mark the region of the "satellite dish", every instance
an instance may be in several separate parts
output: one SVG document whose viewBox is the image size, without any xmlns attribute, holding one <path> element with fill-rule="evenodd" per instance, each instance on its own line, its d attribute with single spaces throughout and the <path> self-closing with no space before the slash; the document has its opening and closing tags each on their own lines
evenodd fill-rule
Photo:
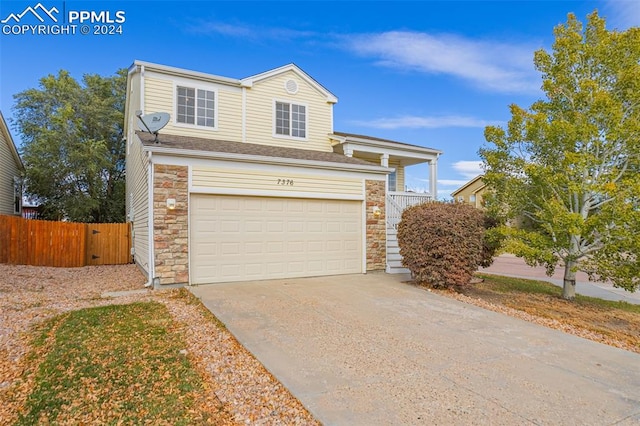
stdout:
<svg viewBox="0 0 640 426">
<path fill-rule="evenodd" d="M 154 142 L 157 142 L 158 135 L 158 131 L 165 127 L 168 123 L 170 119 L 169 113 L 163 112 L 158 112 L 150 114 L 142 115 L 142 111 L 136 111 L 136 115 L 139 119 L 141 126 L 139 126 L 141 129 L 144 128 L 150 133 L 154 134 L 155 136 Z"/>
</svg>

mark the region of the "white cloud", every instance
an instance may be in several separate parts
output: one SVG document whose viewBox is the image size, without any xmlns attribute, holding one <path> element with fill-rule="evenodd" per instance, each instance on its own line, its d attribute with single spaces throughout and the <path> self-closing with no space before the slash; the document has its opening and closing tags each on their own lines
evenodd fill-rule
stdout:
<svg viewBox="0 0 640 426">
<path fill-rule="evenodd" d="M 624 30 L 636 26 L 640 26 L 640 3 L 636 0 L 609 0 L 604 3 L 603 13 L 599 14 L 607 19 L 607 27 L 610 29 Z"/>
<path fill-rule="evenodd" d="M 189 32 L 201 34 L 218 34 L 226 36 L 245 38 L 252 38 L 256 35 L 254 29 L 245 25 L 237 25 L 213 21 L 205 21 L 207 22 L 202 22 L 192 25 L 188 28 Z"/>
<path fill-rule="evenodd" d="M 481 89 L 506 93 L 537 93 L 540 86 L 540 78 L 533 66 L 533 53 L 537 47 L 530 44 L 509 43 L 468 39 L 457 35 L 441 34 L 433 34 L 405 31 L 392 31 L 383 33 L 351 36 L 347 37 L 347 47 L 359 54 L 376 58 L 379 65 L 434 74 L 448 74 L 462 79 Z"/>
<path fill-rule="evenodd" d="M 193 23 L 186 28 L 190 33 L 212 35 L 219 35 L 253 40 L 253 41 L 276 40 L 298 40 L 301 38 L 308 38 L 317 36 L 317 33 L 310 31 L 303 31 L 286 28 L 266 27 L 261 27 L 242 24 L 235 24 L 210 20 Z"/>
<path fill-rule="evenodd" d="M 475 160 L 473 161 L 459 161 L 452 164 L 453 169 L 465 177 L 471 179 L 483 173 L 482 164 L 481 160 Z"/>
<path fill-rule="evenodd" d="M 455 127 L 478 128 L 483 128 L 489 125 L 503 124 L 500 122 L 483 120 L 478 118 L 461 116 L 426 116 L 422 117 L 418 116 L 404 116 L 392 118 L 381 118 L 370 120 L 365 120 L 351 121 L 351 124 L 367 127 L 382 129 L 417 128 L 451 128 Z"/>
</svg>

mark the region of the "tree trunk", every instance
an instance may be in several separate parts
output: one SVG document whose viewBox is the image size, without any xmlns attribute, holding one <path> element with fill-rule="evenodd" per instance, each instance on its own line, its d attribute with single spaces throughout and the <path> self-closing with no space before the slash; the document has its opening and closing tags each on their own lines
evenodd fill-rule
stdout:
<svg viewBox="0 0 640 426">
<path fill-rule="evenodd" d="M 576 262 L 572 260 L 567 260 L 565 263 L 565 267 L 563 287 L 562 297 L 567 300 L 574 300 L 575 296 L 576 276 L 576 272 L 575 268 L 576 266 Z"/>
</svg>

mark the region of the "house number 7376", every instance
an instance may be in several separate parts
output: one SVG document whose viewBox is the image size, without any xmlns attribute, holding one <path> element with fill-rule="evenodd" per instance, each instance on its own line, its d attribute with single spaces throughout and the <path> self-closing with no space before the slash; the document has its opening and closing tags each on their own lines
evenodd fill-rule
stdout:
<svg viewBox="0 0 640 426">
<path fill-rule="evenodd" d="M 279 185 L 292 186 L 294 185 L 294 181 L 291 179 L 277 179 L 277 184 Z"/>
</svg>

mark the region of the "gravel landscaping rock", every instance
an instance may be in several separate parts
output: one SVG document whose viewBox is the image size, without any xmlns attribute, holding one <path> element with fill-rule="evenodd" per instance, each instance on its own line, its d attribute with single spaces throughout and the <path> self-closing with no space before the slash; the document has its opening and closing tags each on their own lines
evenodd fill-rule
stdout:
<svg viewBox="0 0 640 426">
<path fill-rule="evenodd" d="M 211 397 L 207 399 L 212 410 L 216 410 L 221 401 L 238 424 L 319 424 L 297 400 L 223 327 L 212 320 L 208 311 L 178 290 L 157 291 L 141 291 L 146 280 L 134 265 L 98 266 L 78 268 L 58 268 L 15 265 L 0 265 L 0 424 L 8 424 L 14 419 L 29 393 L 33 383 L 22 379 L 25 366 L 25 357 L 29 351 L 29 332 L 32 326 L 61 313 L 91 307 L 154 300 L 165 304 L 183 333 L 187 341 L 186 353 L 201 373 Z"/>
</svg>

